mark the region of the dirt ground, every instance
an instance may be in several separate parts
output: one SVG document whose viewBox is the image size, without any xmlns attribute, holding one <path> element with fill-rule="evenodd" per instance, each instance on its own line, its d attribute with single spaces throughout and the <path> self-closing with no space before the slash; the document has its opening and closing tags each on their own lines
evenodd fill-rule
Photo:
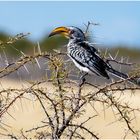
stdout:
<svg viewBox="0 0 140 140">
<path fill-rule="evenodd" d="M 4 128 L 0 128 L 0 133 L 2 133 L 6 134 L 10 132 L 11 133 L 19 135 L 21 130 L 28 130 L 39 125 L 40 123 L 44 118 L 44 113 L 38 101 L 32 100 L 22 99 L 22 102 L 21 100 L 17 101 L 16 105 L 14 105 L 11 109 L 10 107 L 9 113 L 15 118 L 13 118 L 7 114 L 2 118 L 5 125 Z M 99 116 L 96 117 L 92 120 L 87 123 L 88 128 L 98 134 L 99 137 L 105 139 L 111 139 L 109 138 L 116 139 L 123 138 L 125 131 L 127 132 L 127 128 L 125 124 L 119 122 L 115 122 L 116 119 L 111 109 L 107 109 L 104 113 L 103 108 L 104 107 L 100 104 L 96 104 L 96 110 L 98 110 Z M 124 99 L 129 101 L 132 107 L 138 108 L 139 107 L 140 109 L 140 92 L 136 91 L 134 95 L 131 95 L 128 90 L 123 96 Z M 1 81 L 2 88 L 6 88 L 10 87 L 15 88 L 21 88 L 21 84 L 15 81 L 7 80 L 3 80 L 5 81 Z M 140 130 L 140 112 L 135 114 L 136 118 L 133 122 L 134 130 Z M 89 116 L 92 116 L 93 114 L 92 108 L 90 106 L 86 106 L 86 111 L 85 115 L 81 118 L 79 119 L 83 120 Z M 133 136 L 129 134 L 127 138 L 133 138 Z M 1 135 L 0 136 L 1 139 L 5 138 L 5 136 Z M 51 88 L 51 86 L 47 85 Z M 31 95 L 27 95 L 30 96 L 31 99 Z"/>
</svg>

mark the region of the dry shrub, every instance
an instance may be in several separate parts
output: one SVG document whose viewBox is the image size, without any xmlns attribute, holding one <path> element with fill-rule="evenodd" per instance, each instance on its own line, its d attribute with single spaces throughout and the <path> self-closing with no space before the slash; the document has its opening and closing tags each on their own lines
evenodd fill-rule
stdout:
<svg viewBox="0 0 140 140">
<path fill-rule="evenodd" d="M 44 119 L 40 123 L 40 125 L 33 127 L 28 130 L 21 130 L 19 135 L 10 132 L 2 133 L 1 134 L 2 137 L 7 137 L 16 139 L 23 138 L 27 139 L 32 137 L 28 134 L 33 133 L 32 138 L 42 139 L 43 138 L 50 138 L 54 139 L 65 138 L 71 139 L 74 138 L 78 138 L 82 139 L 91 138 L 99 139 L 101 136 L 94 126 L 91 130 L 87 125 L 89 121 L 94 121 L 95 118 L 100 116 L 100 112 L 96 106 L 99 105 L 103 107 L 104 112 L 110 108 L 114 114 L 115 122 L 121 122 L 125 127 L 123 131 L 124 135 L 123 138 L 127 138 L 130 134 L 134 138 L 139 138 L 139 131 L 133 126 L 133 122 L 136 118 L 135 113 L 139 113 L 140 109 L 138 108 L 134 108 L 125 98 L 126 91 L 129 91 L 132 95 L 136 91 L 140 91 L 140 87 L 127 83 L 127 79 L 125 80 L 115 80 L 110 83 L 106 84 L 98 85 L 90 83 L 86 80 L 78 78 L 74 81 L 71 77 L 73 68 L 70 64 L 66 59 L 65 53 L 57 52 L 52 53 L 54 54 L 42 53 L 39 48 L 39 52 L 31 56 L 28 56 L 21 52 L 21 57 L 17 60 L 10 63 L 6 59 L 6 65 L 0 68 L 0 79 L 8 78 L 11 74 L 17 72 L 24 67 L 28 74 L 29 71 L 26 66 L 28 64 L 37 65 L 39 70 L 41 67 L 41 60 L 45 61 L 46 68 L 47 70 L 46 75 L 39 80 L 25 81 L 28 82 L 28 86 L 24 86 L 21 88 L 4 88 L 4 87 L 0 89 L 0 107 L 1 129 L 5 129 L 7 131 L 5 128 L 9 124 L 5 124 L 3 121 L 7 115 L 8 115 L 14 119 L 14 115 L 10 114 L 10 109 L 14 107 L 18 101 L 26 100 L 30 100 L 27 95 L 32 95 L 34 102 L 38 102 L 44 113 Z M 104 56 L 104 59 L 109 62 L 110 61 L 119 65 L 129 65 L 127 66 L 134 65 L 127 62 L 117 61 L 116 58 L 108 57 Z M 85 116 L 87 107 L 91 107 L 92 116 Z M 133 78 L 136 78 L 140 75 L 132 73 Z M 16 42 L 16 39 L 11 39 L 10 41 Z M 52 90 L 49 89 L 51 84 Z M 78 72 L 74 75 L 78 76 Z M 21 37 L 24 37 L 23 33 Z M 84 116 L 86 117 L 80 120 Z M 5 45 L 1 43 L 0 45 Z M 1 81 L 1 85 L 3 84 Z"/>
</svg>

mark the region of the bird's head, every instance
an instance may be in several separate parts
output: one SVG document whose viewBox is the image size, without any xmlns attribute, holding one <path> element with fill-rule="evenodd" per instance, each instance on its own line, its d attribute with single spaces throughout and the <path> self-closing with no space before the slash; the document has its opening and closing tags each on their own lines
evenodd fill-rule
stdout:
<svg viewBox="0 0 140 140">
<path fill-rule="evenodd" d="M 69 27 L 60 27 L 56 28 L 50 33 L 49 37 L 50 37 L 57 34 L 61 34 L 70 39 L 72 39 L 84 41 L 85 40 L 85 36 L 82 30 L 76 27 L 71 26 Z"/>
</svg>

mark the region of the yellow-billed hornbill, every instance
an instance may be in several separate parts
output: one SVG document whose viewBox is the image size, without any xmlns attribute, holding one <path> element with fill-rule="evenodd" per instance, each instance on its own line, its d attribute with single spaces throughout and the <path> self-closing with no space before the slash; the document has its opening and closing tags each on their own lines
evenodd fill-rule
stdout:
<svg viewBox="0 0 140 140">
<path fill-rule="evenodd" d="M 90 74 L 94 74 L 93 73 L 99 76 L 100 75 L 108 79 L 109 79 L 109 75 L 108 74 L 110 73 L 122 79 L 128 79 L 128 81 L 137 85 L 140 85 L 139 80 L 137 80 L 133 78 L 129 79 L 128 75 L 113 69 L 111 65 L 103 60 L 100 56 L 97 50 L 92 44 L 87 41 L 85 35 L 82 30 L 76 27 L 71 26 L 69 27 L 59 27 L 54 29 L 49 36 L 50 37 L 57 34 L 61 34 L 70 39 L 69 40 L 67 47 L 67 51 L 68 55 L 72 60 L 74 63 L 80 70 Z"/>
</svg>

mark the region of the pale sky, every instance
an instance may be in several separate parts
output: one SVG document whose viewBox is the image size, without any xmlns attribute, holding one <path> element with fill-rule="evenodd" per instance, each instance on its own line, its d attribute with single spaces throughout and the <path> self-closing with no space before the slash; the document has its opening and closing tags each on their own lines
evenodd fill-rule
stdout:
<svg viewBox="0 0 140 140">
<path fill-rule="evenodd" d="M 38 42 L 46 33 L 46 35 L 54 28 L 58 26 L 76 26 L 81 28 L 85 28 L 84 23 L 87 23 L 89 21 L 100 23 L 100 26 L 90 28 L 91 35 L 97 38 L 94 39 L 99 43 L 107 45 L 118 44 L 125 44 L 130 46 L 135 45 L 140 47 L 140 1 L 130 2 L 125 2 L 117 1 L 119 2 L 110 1 L 106 2 L 102 1 L 97 2 L 95 1 L 76 1 L 78 2 L 72 1 L 71 2 L 65 1 L 60 2 L 56 1 L 48 2 L 50 1 L 39 2 L 35 2 L 31 1 L 31 2 L 26 1 L 22 2 L 4 2 L 0 1 L 0 30 L 14 35 L 21 32 L 31 32 L 30 39 Z"/>
</svg>

